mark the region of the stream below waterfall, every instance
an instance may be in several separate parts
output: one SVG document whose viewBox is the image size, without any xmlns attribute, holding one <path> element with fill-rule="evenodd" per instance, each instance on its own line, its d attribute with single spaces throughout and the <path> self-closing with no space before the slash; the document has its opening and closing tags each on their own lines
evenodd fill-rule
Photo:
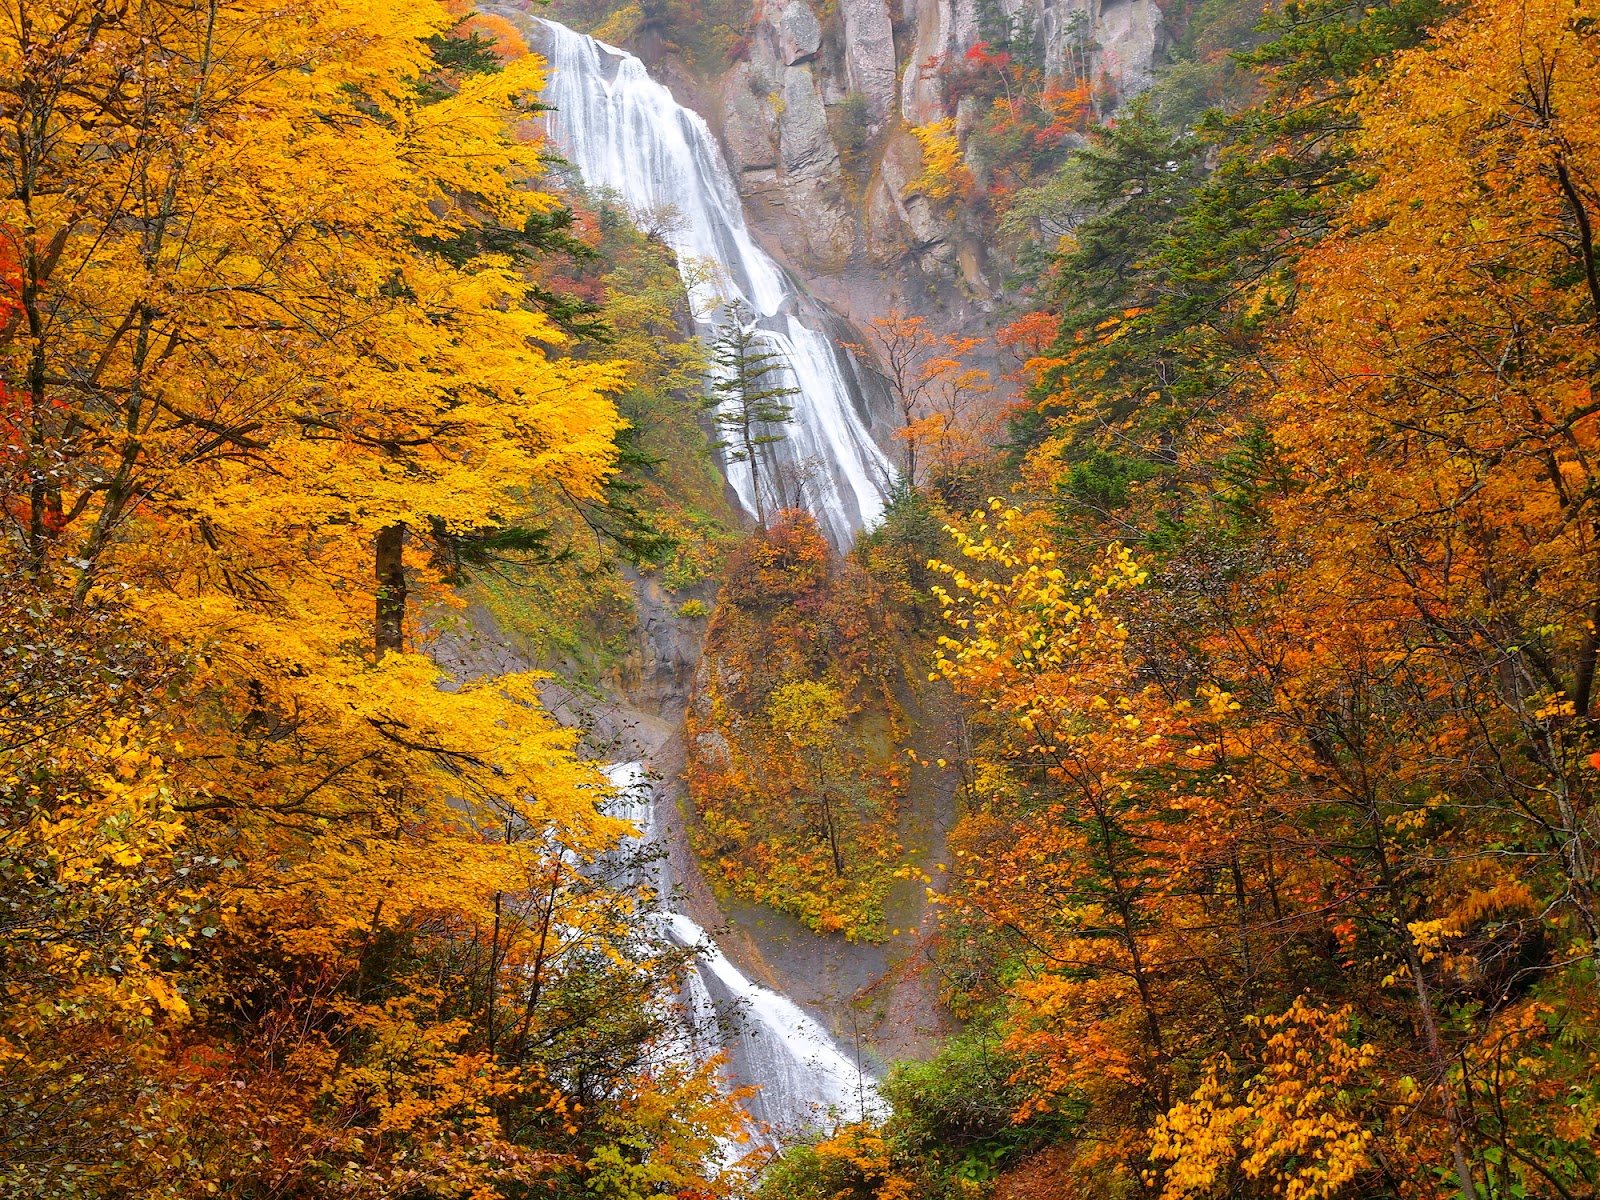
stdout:
<svg viewBox="0 0 1600 1200">
<path fill-rule="evenodd" d="M 692 1029 L 710 1028 L 716 1019 L 727 1021 L 734 1034 L 723 1046 L 692 1046 L 695 1052 L 708 1055 L 722 1049 L 728 1054 L 727 1078 L 730 1086 L 759 1088 L 744 1104 L 758 1140 L 776 1142 L 828 1127 L 832 1123 L 884 1116 L 886 1111 L 875 1084 L 856 1059 L 835 1043 L 820 1023 L 789 998 L 750 980 L 720 949 L 700 925 L 674 907 L 674 884 L 668 854 L 652 857 L 638 882 L 648 885 L 668 907 L 652 917 L 672 944 L 700 949 L 681 995 Z M 607 772 L 620 798 L 613 811 L 639 828 L 636 846 L 655 849 L 662 842 L 659 806 L 669 802 L 650 781 L 641 762 L 613 764 Z"/>
<path fill-rule="evenodd" d="M 841 551 L 880 517 L 896 473 L 868 430 L 871 397 L 878 384 L 840 339 L 842 321 L 811 299 L 751 235 L 736 187 L 717 140 L 702 117 L 684 106 L 633 55 L 538 16 L 516 0 L 484 6 L 513 21 L 549 63 L 547 136 L 593 192 L 614 196 L 633 216 L 650 222 L 675 253 L 700 334 L 709 340 L 727 320 L 735 301 L 747 311 L 761 349 L 781 362 L 782 385 L 796 389 L 781 439 L 763 445 L 759 473 L 743 462 L 724 461 L 724 474 L 746 513 L 801 506 L 811 512 L 831 544 Z M 762 1142 L 885 1113 L 874 1082 L 862 1069 L 855 1049 L 844 1051 L 819 1021 L 786 996 L 749 979 L 690 916 L 674 908 L 670 856 L 663 856 L 646 881 L 669 907 L 654 917 L 666 937 L 679 946 L 700 948 L 681 998 L 695 1026 L 695 1016 L 734 1017 L 726 1045 L 693 1047 L 696 1053 L 727 1052 L 729 1085 L 759 1089 L 744 1105 Z M 640 762 L 626 762 L 610 768 L 623 814 L 639 828 L 642 843 L 658 843 L 668 824 L 660 807 L 672 802 L 651 785 Z"/>
</svg>

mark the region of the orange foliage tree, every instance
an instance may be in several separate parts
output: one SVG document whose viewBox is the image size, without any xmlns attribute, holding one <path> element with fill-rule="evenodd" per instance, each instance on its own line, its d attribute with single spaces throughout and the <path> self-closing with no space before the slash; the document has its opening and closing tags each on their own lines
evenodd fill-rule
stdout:
<svg viewBox="0 0 1600 1200">
<path fill-rule="evenodd" d="M 904 443 L 903 480 L 914 489 L 922 483 L 929 467 L 951 472 L 981 453 L 998 425 L 989 399 L 994 389 L 989 373 L 967 361 L 981 342 L 979 338 L 937 334 L 928 329 L 926 319 L 894 309 L 867 322 L 868 346 L 851 348 L 870 354 L 893 399 L 900 425 L 894 436 Z"/>
<path fill-rule="evenodd" d="M 945 901 L 949 975 L 965 1011 L 990 1023 L 1007 1057 L 1019 1120 L 1053 1109 L 1069 1125 L 1046 1170 L 1016 1172 L 1070 1196 L 1582 1196 L 1600 1187 L 1600 1006 L 1596 1005 L 1597 633 L 1593 453 L 1600 297 L 1592 230 L 1600 214 L 1600 31 L 1566 4 L 1480 0 L 1399 53 L 1387 8 L 1340 32 L 1353 41 L 1384 28 L 1366 76 L 1354 82 L 1313 79 L 1315 53 L 1290 62 L 1285 90 L 1342 126 L 1322 162 L 1293 157 L 1312 110 L 1297 107 L 1263 171 L 1301 163 L 1327 191 L 1263 195 L 1239 172 L 1202 187 L 1190 170 L 1137 195 L 1183 217 L 1139 231 L 1107 219 L 1057 264 L 1074 277 L 1077 328 L 1028 352 L 1040 380 L 1030 417 L 1046 426 L 1021 474 L 1024 499 L 951 525 L 959 553 L 941 564 L 949 622 L 938 666 L 971 706 L 973 794 L 952 841 L 955 875 Z M 1246 214 L 1224 231 L 1256 258 L 1220 307 L 1207 307 L 1218 196 L 1238 199 Z M 1174 137 L 1145 112 L 1108 143 L 1158 185 L 1175 162 Z M 1271 238 L 1247 220 L 1279 219 Z"/>
<path fill-rule="evenodd" d="M 733 553 L 708 635 L 706 658 L 690 715 L 688 785 L 697 810 L 699 845 L 723 879 L 741 893 L 794 913 L 816 929 L 870 941 L 884 937 L 882 904 L 901 850 L 894 829 L 905 772 L 891 751 L 905 729 L 895 693 L 897 656 L 875 582 L 851 560 L 837 562 L 810 515 L 790 509 Z"/>
</svg>

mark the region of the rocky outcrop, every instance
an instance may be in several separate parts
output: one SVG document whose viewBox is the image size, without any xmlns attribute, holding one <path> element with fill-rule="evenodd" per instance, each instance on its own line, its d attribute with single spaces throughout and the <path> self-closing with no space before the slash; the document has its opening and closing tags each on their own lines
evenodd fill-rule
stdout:
<svg viewBox="0 0 1600 1200">
<path fill-rule="evenodd" d="M 1122 96 L 1130 96 L 1148 87 L 1152 81 L 1154 65 L 1162 45 L 1162 14 L 1155 0 L 1020 0 L 1009 12 L 1029 8 L 1044 43 L 1047 70 L 1059 73 L 1070 70 L 1075 56 L 1087 63 L 1092 78 L 1103 74 L 1113 82 Z"/>
<path fill-rule="evenodd" d="M 925 69 L 925 65 L 936 56 L 948 53 L 955 48 L 956 5 L 971 10 L 971 0 L 906 0 L 907 8 L 915 14 L 911 30 L 911 40 L 905 68 L 902 75 L 900 98 L 901 116 L 907 125 L 922 125 L 945 115 L 945 98 L 936 78 Z"/>
<path fill-rule="evenodd" d="M 804 263 L 809 271 L 840 271 L 855 247 L 855 225 L 842 172 L 841 155 L 832 134 L 817 61 L 823 49 L 823 28 L 804 0 L 788 0 L 768 11 L 753 33 L 748 57 L 722 76 L 720 89 L 721 131 L 729 160 L 755 226 L 783 230 L 789 265 Z"/>
<path fill-rule="evenodd" d="M 886 0 L 838 0 L 842 29 L 845 78 L 849 90 L 861 96 L 872 126 L 880 127 L 894 115 L 897 65 L 892 19 Z"/>
<path fill-rule="evenodd" d="M 809 0 L 767 0 L 759 6 L 744 58 L 712 81 L 704 109 L 721 134 L 754 230 L 770 252 L 845 316 L 895 307 L 925 314 L 952 328 L 981 326 L 998 293 L 982 240 L 916 192 L 922 154 L 909 129 L 953 114 L 939 74 L 926 68 L 932 58 L 963 54 L 1000 15 L 1038 32 L 1048 71 L 1107 79 L 1124 99 L 1149 85 L 1163 34 L 1156 0 L 836 0 L 826 8 Z"/>
<path fill-rule="evenodd" d="M 929 201 L 914 189 L 914 183 L 921 171 L 921 150 L 913 137 L 900 136 L 888 140 L 868 192 L 864 214 L 864 228 L 867 252 L 875 262 L 891 263 L 897 255 L 904 255 L 922 271 L 932 275 L 948 264 L 951 254 L 949 224 L 934 211 Z"/>
<path fill-rule="evenodd" d="M 780 11 L 776 24 L 779 58 L 786 66 L 796 66 L 814 61 L 820 51 L 822 38 L 821 27 L 817 17 L 803 0 L 789 0 Z"/>
</svg>

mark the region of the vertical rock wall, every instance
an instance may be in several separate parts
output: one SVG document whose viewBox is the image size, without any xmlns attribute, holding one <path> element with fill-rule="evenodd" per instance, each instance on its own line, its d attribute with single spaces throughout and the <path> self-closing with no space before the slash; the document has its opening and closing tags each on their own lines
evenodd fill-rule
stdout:
<svg viewBox="0 0 1600 1200">
<path fill-rule="evenodd" d="M 747 55 L 718 77 L 697 83 L 687 102 L 704 112 L 721 134 L 753 227 L 767 248 L 823 299 L 848 316 L 863 317 L 894 307 L 930 315 L 949 328 L 980 327 L 997 294 L 982 239 L 938 210 L 916 191 L 922 153 L 910 129 L 954 114 L 937 78 L 923 66 L 937 55 L 961 55 L 981 38 L 978 0 L 760 0 Z M 1005 16 L 1031 21 L 1044 45 L 1047 69 L 1059 73 L 1075 67 L 1110 80 L 1123 98 L 1148 87 L 1162 43 L 1161 13 L 1154 0 L 993 0 Z"/>
<path fill-rule="evenodd" d="M 1038 32 L 1048 71 L 1108 80 L 1123 99 L 1148 86 L 1163 43 L 1162 17 L 1155 0 L 749 0 L 755 12 L 740 60 L 711 77 L 694 74 L 667 49 L 669 28 L 653 17 L 636 25 L 627 43 L 683 103 L 704 115 L 720 135 L 757 239 L 820 299 L 856 322 L 894 308 L 931 317 L 936 328 L 974 332 L 987 328 L 1000 291 L 982 234 L 919 194 L 922 152 L 910 129 L 950 116 L 969 121 L 971 113 L 954 111 L 936 74 L 924 68 L 931 58 L 963 55 L 998 18 L 1020 19 Z M 567 5 L 581 5 L 589 20 L 574 21 L 584 29 L 594 24 L 594 0 L 554 0 L 550 15 L 570 21 Z M 639 5 L 600 0 L 620 16 Z"/>
</svg>

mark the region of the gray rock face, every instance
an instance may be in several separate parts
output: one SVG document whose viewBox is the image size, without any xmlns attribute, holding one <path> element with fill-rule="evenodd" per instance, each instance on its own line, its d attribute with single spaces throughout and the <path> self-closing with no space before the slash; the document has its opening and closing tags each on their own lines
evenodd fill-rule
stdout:
<svg viewBox="0 0 1600 1200">
<path fill-rule="evenodd" d="M 832 135 L 819 72 L 823 40 L 820 24 L 805 0 L 791 0 L 765 10 L 752 35 L 749 56 L 723 76 L 721 91 L 721 133 L 731 163 L 754 220 L 777 235 L 777 247 L 788 261 L 812 269 L 834 269 L 851 254 L 856 225 L 846 199 L 840 156 Z"/>
<path fill-rule="evenodd" d="M 804 0 L 790 0 L 782 9 L 777 21 L 778 43 L 781 61 L 789 67 L 814 60 L 821 49 L 821 29 L 818 20 Z"/>
<path fill-rule="evenodd" d="M 869 195 L 866 215 L 868 253 L 877 261 L 888 265 L 899 255 L 909 255 L 922 270 L 933 273 L 950 262 L 953 251 L 947 240 L 949 224 L 939 218 L 926 198 L 914 189 L 914 181 L 921 173 L 920 149 L 914 139 L 902 131 L 886 147 L 878 176 Z"/>
<path fill-rule="evenodd" d="M 1087 70 L 1091 77 L 1108 76 L 1123 96 L 1130 96 L 1148 87 L 1153 79 L 1153 64 L 1163 36 L 1161 12 L 1154 0 L 1013 0 L 1005 6 L 1012 16 L 1026 7 L 1030 10 L 1044 41 L 1047 71 L 1066 74 Z"/>
<path fill-rule="evenodd" d="M 766 96 L 766 81 L 756 77 L 748 62 L 742 62 L 723 79 L 722 98 L 722 134 L 733 169 L 744 175 L 760 170 L 769 173 L 778 170 L 778 131 L 773 126 L 773 110 Z"/>
<path fill-rule="evenodd" d="M 864 97 L 873 126 L 881 125 L 893 113 L 897 68 L 892 25 L 887 0 L 838 0 L 844 31 L 844 57 L 848 88 Z"/>
<path fill-rule="evenodd" d="M 810 66 L 789 67 L 784 73 L 779 138 L 783 170 L 783 206 L 789 211 L 791 228 L 803 241 L 806 259 L 815 264 L 839 265 L 848 255 L 853 243 L 853 221 L 843 199 L 839 153 L 829 131 L 826 109 Z"/>
<path fill-rule="evenodd" d="M 1106 75 L 1123 97 L 1139 93 L 1152 83 L 1154 63 L 1163 39 L 1162 14 L 1155 0 L 1000 0 L 1000 7 L 1008 17 L 1026 16 L 1042 36 L 1047 71 L 1057 74 L 1080 74 L 1094 80 Z M 923 68 L 932 56 L 960 54 L 979 40 L 977 0 L 904 0 L 908 11 L 915 13 L 915 41 L 901 77 L 901 110 L 908 124 L 921 124 L 946 114 L 940 89 Z"/>
<path fill-rule="evenodd" d="M 925 68 L 932 58 L 949 53 L 953 46 L 955 15 L 952 0 L 906 0 L 907 9 L 915 12 L 915 34 L 910 55 L 901 79 L 901 115 L 908 125 L 923 125 L 945 116 L 945 99 L 942 86 Z"/>
<path fill-rule="evenodd" d="M 785 174 L 807 176 L 837 174 L 839 155 L 829 131 L 826 111 L 810 66 L 787 67 L 783 73 L 779 119 L 779 140 Z"/>
<path fill-rule="evenodd" d="M 722 134 L 732 167 L 743 176 L 763 172 L 774 178 L 779 159 L 776 130 L 769 98 L 770 84 L 758 77 L 749 63 L 740 63 L 724 77 L 722 91 Z"/>
<path fill-rule="evenodd" d="M 1112 0 L 1098 4 L 1095 22 L 1097 38 L 1101 46 L 1100 67 L 1115 80 L 1124 95 L 1131 95 L 1148 88 L 1153 81 L 1153 65 L 1162 34 L 1162 15 L 1154 0 Z"/>
<path fill-rule="evenodd" d="M 939 56 L 958 56 L 980 39 L 978 0 L 836 0 L 836 14 L 824 26 L 810 0 L 765 0 L 751 33 L 748 56 L 718 79 L 721 133 L 742 192 L 765 245 L 800 273 L 815 280 L 847 272 L 856 290 L 898 272 L 897 262 L 933 277 L 912 285 L 923 291 L 950 282 L 982 308 L 991 289 L 983 280 L 982 249 L 914 190 L 921 154 L 906 129 L 955 115 L 968 128 L 973 112 L 953 113 L 941 78 L 928 64 Z M 997 0 L 1008 16 L 1029 20 L 1040 33 L 1049 71 L 1091 79 L 1108 76 L 1124 98 L 1148 87 L 1163 33 L 1157 0 Z"/>
</svg>

